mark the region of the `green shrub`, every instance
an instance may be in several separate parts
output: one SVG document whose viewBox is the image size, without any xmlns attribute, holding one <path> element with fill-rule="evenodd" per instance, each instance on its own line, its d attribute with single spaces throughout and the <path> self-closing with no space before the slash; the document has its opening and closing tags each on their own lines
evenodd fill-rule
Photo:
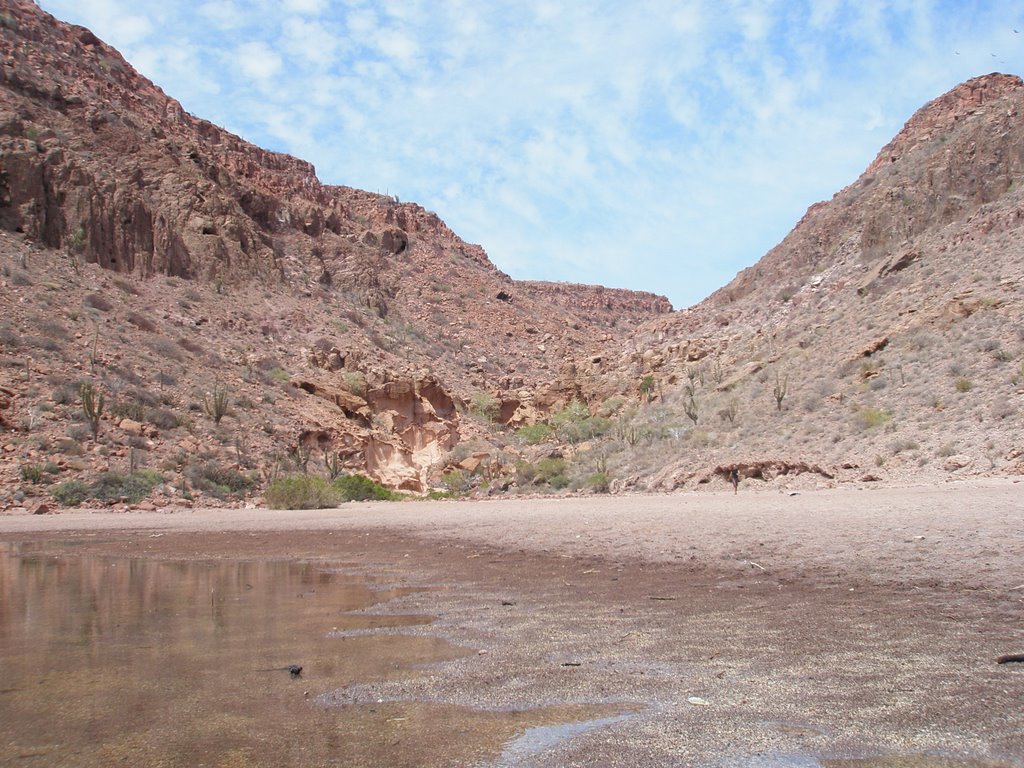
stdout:
<svg viewBox="0 0 1024 768">
<path fill-rule="evenodd" d="M 556 490 L 568 487 L 570 480 L 567 474 L 567 464 L 565 460 L 560 458 L 545 458 L 533 464 L 522 460 L 516 464 L 517 476 L 517 481 L 520 486 L 533 485 L 537 486 L 546 485 Z"/>
<path fill-rule="evenodd" d="M 870 429 L 878 427 L 886 423 L 891 420 L 891 414 L 881 409 L 872 407 L 863 407 L 856 413 L 856 422 L 864 429 Z"/>
<path fill-rule="evenodd" d="M 965 393 L 970 391 L 973 387 L 971 380 L 962 376 L 957 378 L 954 385 L 955 389 L 959 393 Z"/>
<path fill-rule="evenodd" d="M 49 490 L 50 494 L 61 506 L 70 507 L 76 506 L 89 497 L 89 491 L 88 487 L 84 482 L 77 480 L 71 480 L 54 485 Z"/>
<path fill-rule="evenodd" d="M 441 482 L 445 489 L 446 497 L 457 496 L 465 493 L 472 488 L 473 483 L 472 474 L 462 468 L 456 468 L 442 474 Z"/>
<path fill-rule="evenodd" d="M 586 478 L 586 486 L 596 493 L 608 493 L 610 486 L 610 478 L 606 472 L 596 472 Z"/>
<path fill-rule="evenodd" d="M 402 498 L 402 494 L 398 493 L 375 482 L 369 478 L 358 474 L 340 476 L 333 482 L 332 487 L 340 494 L 342 501 L 389 500 L 397 500 Z"/>
<path fill-rule="evenodd" d="M 480 391 L 476 391 L 472 397 L 469 406 L 470 413 L 477 418 L 486 422 L 494 422 L 500 417 L 500 401 L 488 392 Z"/>
<path fill-rule="evenodd" d="M 553 416 L 550 421 L 555 433 L 560 440 L 570 443 L 576 443 L 603 435 L 611 429 L 612 421 L 608 418 L 601 416 L 591 416 L 586 405 L 574 398 L 567 406 Z"/>
<path fill-rule="evenodd" d="M 272 509 L 312 509 L 331 508 L 337 506 L 341 499 L 340 493 L 325 479 L 317 476 L 297 474 L 276 479 L 268 487 L 265 493 L 265 497 L 268 507 Z"/>
<path fill-rule="evenodd" d="M 547 423 L 538 423 L 537 424 L 524 426 L 517 430 L 516 435 L 525 442 L 530 445 L 535 445 L 543 442 L 549 439 L 552 434 L 552 429 Z"/>
<path fill-rule="evenodd" d="M 89 497 L 103 501 L 118 501 L 122 499 L 128 503 L 136 503 L 146 497 L 152 489 L 163 481 L 162 475 L 153 470 L 144 469 L 128 475 L 115 472 L 104 472 L 88 488 Z"/>
<path fill-rule="evenodd" d="M 548 483 L 550 487 L 556 490 L 562 490 L 570 485 L 570 479 L 565 474 L 560 474 L 554 476 L 549 479 Z"/>
<path fill-rule="evenodd" d="M 230 467 L 222 466 L 214 462 L 191 463 L 186 471 L 186 477 L 193 487 L 218 498 L 222 498 L 242 493 L 250 488 L 253 483 L 251 478 Z"/>
</svg>

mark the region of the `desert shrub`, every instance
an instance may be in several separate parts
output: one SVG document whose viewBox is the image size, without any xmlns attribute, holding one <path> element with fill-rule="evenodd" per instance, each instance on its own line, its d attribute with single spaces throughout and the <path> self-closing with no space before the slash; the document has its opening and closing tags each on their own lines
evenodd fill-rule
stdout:
<svg viewBox="0 0 1024 768">
<path fill-rule="evenodd" d="M 158 336 L 156 337 L 148 337 L 143 339 L 143 344 L 163 359 L 168 359 L 180 362 L 184 361 L 185 357 L 178 345 L 166 338 Z"/>
<path fill-rule="evenodd" d="M 570 443 L 576 443 L 602 435 L 612 428 L 612 420 L 602 416 L 591 416 L 586 405 L 574 398 L 568 405 L 551 418 L 550 423 L 555 433 L 560 440 Z"/>
<path fill-rule="evenodd" d="M 0 326 L 0 345 L 2 345 L 13 351 L 19 348 L 22 344 L 22 338 L 12 328 L 5 326 Z"/>
<path fill-rule="evenodd" d="M 328 481 L 321 477 L 303 474 L 297 474 L 276 479 L 270 483 L 264 494 L 268 507 L 272 509 L 318 509 L 335 507 L 340 501 L 340 494 Z"/>
<path fill-rule="evenodd" d="M 550 438 L 552 434 L 552 429 L 547 423 L 536 423 L 538 424 L 523 426 L 516 431 L 516 435 L 526 443 L 530 445 L 535 445 L 543 442 Z"/>
<path fill-rule="evenodd" d="M 453 469 L 443 474 L 441 480 L 446 492 L 446 496 L 451 496 L 465 493 L 472 488 L 472 474 L 463 469 Z"/>
<path fill-rule="evenodd" d="M 365 376 L 360 372 L 351 372 L 345 372 L 342 378 L 343 385 L 346 390 L 355 394 L 363 395 L 366 391 L 367 385 Z"/>
<path fill-rule="evenodd" d="M 50 494 L 61 506 L 70 507 L 80 505 L 89 495 L 89 490 L 87 484 L 78 480 L 71 480 L 54 485 L 49 490 Z"/>
<path fill-rule="evenodd" d="M 119 279 L 115 279 L 111 282 L 118 288 L 127 294 L 136 296 L 141 295 L 139 290 L 132 284 L 124 280 Z M 130 316 L 128 321 L 131 321 Z"/>
<path fill-rule="evenodd" d="M 51 483 L 54 476 L 59 473 L 60 469 L 57 465 L 51 462 L 40 463 L 22 464 L 20 467 L 20 475 L 22 479 L 34 485 Z"/>
<path fill-rule="evenodd" d="M 964 376 L 960 376 L 955 380 L 954 387 L 958 393 L 964 393 L 968 392 L 973 388 L 973 384 L 970 379 Z"/>
<path fill-rule="evenodd" d="M 469 405 L 469 410 L 472 415 L 481 420 L 487 422 L 493 422 L 497 420 L 500 414 L 500 403 L 497 398 L 485 391 L 477 391 L 472 396 Z"/>
<path fill-rule="evenodd" d="M 182 337 L 177 340 L 177 344 L 182 348 L 191 353 L 197 355 L 201 355 L 205 353 L 205 350 L 201 344 L 185 337 Z"/>
<path fill-rule="evenodd" d="M 288 382 L 291 378 L 287 371 L 280 367 L 274 367 L 268 371 L 268 376 L 273 380 L 279 382 Z"/>
<path fill-rule="evenodd" d="M 21 270 L 14 270 L 10 275 L 10 281 L 12 285 L 19 286 L 28 286 L 33 285 L 33 282 L 28 274 Z"/>
<path fill-rule="evenodd" d="M 101 294 L 93 293 L 89 293 L 83 300 L 86 306 L 105 312 L 110 311 L 113 307 L 112 302 Z"/>
<path fill-rule="evenodd" d="M 1017 409 L 1011 402 L 1004 398 L 994 401 L 990 406 L 989 411 L 991 417 L 996 420 L 1004 420 L 1017 414 Z"/>
<path fill-rule="evenodd" d="M 52 352 L 61 350 L 62 346 L 59 342 L 51 338 L 44 336 L 27 336 L 22 338 L 22 345 L 28 347 Z"/>
<path fill-rule="evenodd" d="M 205 412 L 212 418 L 215 424 L 219 424 L 223 417 L 229 413 L 229 393 L 227 387 L 218 383 L 215 385 L 212 393 L 204 393 L 203 399 Z"/>
<path fill-rule="evenodd" d="M 57 404 L 70 404 L 74 402 L 78 394 L 79 388 L 79 383 L 62 383 L 56 387 L 51 394 L 51 400 Z"/>
<path fill-rule="evenodd" d="M 59 453 L 72 456 L 84 455 L 85 451 L 80 442 L 72 439 L 61 438 L 56 440 L 50 450 L 50 453 Z"/>
<path fill-rule="evenodd" d="M 146 421 L 147 408 L 141 403 L 133 400 L 118 400 L 111 408 L 111 414 L 119 419 L 125 418 L 140 422 Z"/>
<path fill-rule="evenodd" d="M 115 472 L 104 472 L 88 488 L 89 497 L 103 501 L 117 501 L 123 499 L 129 503 L 135 503 L 146 497 L 153 488 L 163 482 L 162 476 L 154 470 L 145 469 L 126 475 Z"/>
<path fill-rule="evenodd" d="M 119 378 L 126 383 L 136 387 L 142 384 L 143 379 L 128 366 L 109 365 L 108 369 L 111 374 Z"/>
<path fill-rule="evenodd" d="M 67 438 L 78 443 L 85 441 L 91 434 L 91 430 L 86 424 L 71 424 L 66 428 L 65 433 Z M 79 412 L 74 412 L 71 417 L 75 418 L 81 415 Z"/>
<path fill-rule="evenodd" d="M 155 408 L 147 411 L 147 420 L 154 425 L 162 429 L 167 430 L 174 429 L 182 425 L 182 421 L 181 417 L 170 409 L 164 408 Z"/>
<path fill-rule="evenodd" d="M 532 482 L 536 485 L 546 484 L 556 489 L 561 489 L 567 487 L 570 481 L 566 473 L 567 465 L 566 460 L 559 458 L 545 458 L 537 462 L 534 466 L 534 472 Z"/>
<path fill-rule="evenodd" d="M 340 494 L 342 501 L 389 500 L 396 500 L 402 498 L 402 495 L 375 482 L 369 478 L 356 474 L 338 477 L 331 486 Z"/>
<path fill-rule="evenodd" d="M 218 498 L 223 498 L 242 493 L 252 487 L 253 483 L 252 479 L 233 468 L 224 466 L 212 461 L 197 462 L 190 463 L 186 470 L 186 477 L 193 487 Z"/>
<path fill-rule="evenodd" d="M 593 491 L 597 493 L 608 493 L 610 486 L 610 476 L 605 472 L 597 472 L 588 476 L 585 481 L 585 485 Z"/>
<path fill-rule="evenodd" d="M 909 438 L 895 441 L 892 446 L 892 450 L 893 454 L 899 454 L 905 451 L 918 450 L 921 446 L 915 441 Z"/>
<path fill-rule="evenodd" d="M 150 319 L 144 315 L 134 311 L 132 311 L 127 314 L 126 320 L 141 330 L 151 333 L 154 333 L 158 330 L 156 324 Z"/>
<path fill-rule="evenodd" d="M 856 413 L 855 418 L 858 425 L 863 429 L 872 429 L 883 425 L 891 420 L 891 414 L 881 409 L 873 407 L 863 407 Z"/>
<path fill-rule="evenodd" d="M 39 333 L 52 339 L 65 340 L 69 339 L 69 334 L 62 324 L 50 320 L 42 319 L 35 319 L 34 324 Z"/>
<path fill-rule="evenodd" d="M 574 399 L 551 418 L 551 424 L 560 440 L 571 443 L 578 442 L 582 439 L 582 425 L 589 416 L 589 411 L 581 401 Z"/>
</svg>

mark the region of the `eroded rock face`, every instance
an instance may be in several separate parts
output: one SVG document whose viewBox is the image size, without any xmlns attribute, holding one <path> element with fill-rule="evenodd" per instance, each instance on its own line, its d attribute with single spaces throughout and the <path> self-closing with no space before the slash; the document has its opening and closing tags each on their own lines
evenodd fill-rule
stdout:
<svg viewBox="0 0 1024 768">
<path fill-rule="evenodd" d="M 292 385 L 331 403 L 337 408 L 336 417 L 316 430 L 307 430 L 300 439 L 309 442 L 309 435 L 317 435 L 316 449 L 337 452 L 342 464 L 353 470 L 363 472 L 384 485 L 420 493 L 428 488 L 428 470 L 459 442 L 459 415 L 452 398 L 437 380 L 429 377 L 396 379 L 368 389 L 365 399 L 351 392 L 339 383 L 326 378 L 319 380 L 304 378 L 293 379 Z"/>
</svg>

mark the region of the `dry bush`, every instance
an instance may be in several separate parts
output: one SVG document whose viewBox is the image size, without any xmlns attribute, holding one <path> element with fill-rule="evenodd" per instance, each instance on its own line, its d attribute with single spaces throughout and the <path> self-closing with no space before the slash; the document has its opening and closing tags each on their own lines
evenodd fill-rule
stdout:
<svg viewBox="0 0 1024 768">
<path fill-rule="evenodd" d="M 94 309 L 105 312 L 110 311 L 113 307 L 112 302 L 103 295 L 96 293 L 90 293 L 84 297 L 83 303 L 87 306 Z"/>
<path fill-rule="evenodd" d="M 158 331 L 156 324 L 149 318 L 137 312 L 132 311 L 128 313 L 126 320 L 141 330 L 151 333 L 154 333 Z"/>
</svg>

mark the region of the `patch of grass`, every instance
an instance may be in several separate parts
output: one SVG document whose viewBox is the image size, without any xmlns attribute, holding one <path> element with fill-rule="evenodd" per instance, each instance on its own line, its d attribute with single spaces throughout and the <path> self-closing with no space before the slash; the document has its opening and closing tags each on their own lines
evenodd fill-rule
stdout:
<svg viewBox="0 0 1024 768">
<path fill-rule="evenodd" d="M 973 384 L 969 378 L 962 376 L 957 378 L 954 384 L 955 390 L 959 393 L 965 393 L 971 391 Z"/>
<path fill-rule="evenodd" d="M 863 429 L 872 429 L 883 425 L 891 420 L 891 414 L 882 409 L 871 407 L 863 407 L 856 413 L 855 418 L 858 425 Z"/>
</svg>

